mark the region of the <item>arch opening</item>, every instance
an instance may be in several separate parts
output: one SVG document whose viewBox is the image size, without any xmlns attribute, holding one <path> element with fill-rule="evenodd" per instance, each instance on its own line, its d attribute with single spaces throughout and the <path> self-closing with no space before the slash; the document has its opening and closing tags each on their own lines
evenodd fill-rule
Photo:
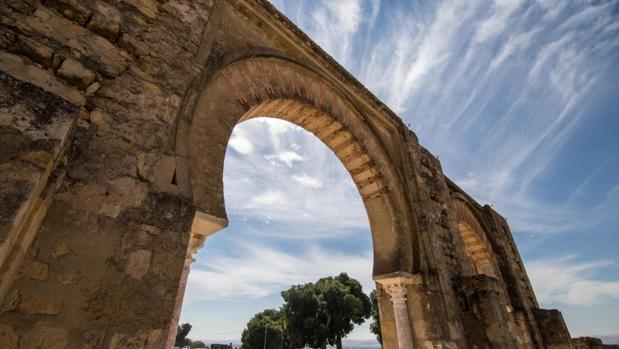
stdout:
<svg viewBox="0 0 619 349">
<path fill-rule="evenodd" d="M 408 209 L 401 194 L 401 182 L 378 137 L 351 102 L 334 86 L 311 70 L 298 64 L 277 58 L 247 58 L 232 63 L 213 75 L 198 98 L 192 121 L 179 124 L 179 133 L 177 137 L 177 152 L 187 157 L 191 193 L 199 211 L 222 221 L 227 220 L 223 192 L 223 167 L 226 148 L 235 125 L 247 120 L 265 116 L 288 121 L 312 133 L 332 150 L 348 171 L 357 187 L 364 203 L 370 224 L 374 250 L 373 276 L 412 270 L 412 257 L 407 218 Z"/>
<path fill-rule="evenodd" d="M 288 121 L 310 132 L 325 144 L 336 156 L 349 173 L 362 199 L 368 219 L 372 241 L 372 278 L 377 281 L 381 276 L 408 275 L 413 272 L 413 251 L 411 230 L 415 225 L 409 221 L 411 211 L 401 177 L 381 140 L 385 135 L 379 132 L 347 96 L 343 89 L 323 75 L 302 64 L 276 57 L 251 57 L 234 61 L 212 75 L 196 99 L 191 119 L 181 119 L 177 127 L 176 148 L 179 186 L 191 197 L 198 211 L 198 223 L 205 221 L 209 228 L 206 232 L 192 231 L 192 244 L 188 251 L 188 261 L 207 236 L 227 226 L 228 219 L 224 197 L 223 169 L 226 152 L 234 127 L 245 121 L 264 116 Z M 383 338 L 391 342 L 395 341 L 394 326 L 383 328 Z M 180 290 L 177 304 L 181 305 L 184 290 Z M 394 322 L 392 313 L 384 320 L 388 323 Z M 181 310 L 178 306 L 175 315 Z"/>
<path fill-rule="evenodd" d="M 178 184 L 192 200 L 198 212 L 193 227 L 206 226 L 206 230 L 192 229 L 192 236 L 186 260 L 202 246 L 206 237 L 226 227 L 228 222 L 224 197 L 223 169 L 226 152 L 234 127 L 245 121 L 264 116 L 288 121 L 310 132 L 331 149 L 350 175 L 362 199 L 369 223 L 372 242 L 372 278 L 380 283 L 414 274 L 412 230 L 415 226 L 403 175 L 395 168 L 395 163 L 383 142 L 392 142 L 368 120 L 359 107 L 351 101 L 343 87 L 332 81 L 328 76 L 300 63 L 276 57 L 259 57 L 238 59 L 214 73 L 194 100 L 192 117 L 180 119 L 177 128 L 175 152 Z M 396 338 L 392 312 L 383 321 L 391 324 L 382 329 L 383 339 L 394 345 Z M 174 317 L 178 319 L 184 292 L 180 289 Z M 402 330 L 397 340 L 401 340 L 408 330 Z M 189 269 L 186 262 L 185 275 Z M 393 287 L 404 287 L 399 284 Z"/>
<path fill-rule="evenodd" d="M 278 308 L 282 301 L 278 292 L 298 283 L 313 282 L 320 278 L 345 272 L 362 282 L 364 292 L 369 293 L 374 287 L 372 276 L 372 245 L 369 234 L 369 226 L 361 198 L 348 171 L 337 157 L 312 133 L 289 122 L 256 116 L 244 119 L 236 125 L 227 147 L 224 168 L 224 189 L 230 224 L 224 233 L 211 237 L 196 256 L 188 282 L 188 292 L 196 293 L 195 278 L 203 278 L 204 282 L 220 284 L 208 287 L 201 292 L 220 292 L 222 287 L 237 288 L 235 295 L 241 301 L 252 300 L 240 307 L 226 297 L 192 306 L 216 314 L 218 323 L 214 324 L 215 316 L 203 315 L 209 321 L 209 326 L 194 326 L 198 337 L 201 329 L 209 329 L 210 339 L 217 336 L 227 324 L 235 321 L 235 315 L 226 314 L 226 308 L 231 312 L 244 312 L 246 317 L 237 322 L 238 334 L 253 315 L 267 308 Z M 314 214 L 316 209 L 335 209 L 342 208 L 339 213 L 326 212 L 318 218 L 310 219 L 308 224 L 300 215 L 305 209 Z M 304 201 L 304 195 L 312 196 L 308 201 L 319 200 L 319 204 L 329 206 L 323 208 L 294 203 L 287 207 L 283 203 L 296 197 Z M 190 304 L 182 313 L 180 321 L 195 324 L 200 317 Z M 306 173 L 311 175 L 306 178 L 297 178 L 310 184 L 298 189 L 289 187 L 297 180 L 289 177 Z M 314 156 L 324 152 L 325 165 L 314 166 Z M 351 239 L 355 239 L 356 252 L 343 248 Z M 275 286 L 282 287 L 269 296 L 262 296 L 262 292 Z M 320 220 L 336 219 L 340 217 L 345 222 L 326 222 L 322 227 Z M 316 177 L 322 179 L 321 188 L 310 180 Z M 318 167 L 328 167 L 324 172 L 311 172 Z M 235 193 L 240 182 L 243 193 Z M 246 177 L 254 175 L 248 183 L 243 183 Z M 275 192 L 283 192 L 283 197 L 271 194 Z M 294 229 L 284 235 L 282 229 Z M 277 257 L 280 262 L 274 263 L 272 257 Z M 299 217 L 286 217 L 287 213 Z M 191 303 L 195 295 L 186 300 Z M 327 198 L 317 198 L 318 194 Z M 351 222 L 354 218 L 360 222 Z"/>
</svg>

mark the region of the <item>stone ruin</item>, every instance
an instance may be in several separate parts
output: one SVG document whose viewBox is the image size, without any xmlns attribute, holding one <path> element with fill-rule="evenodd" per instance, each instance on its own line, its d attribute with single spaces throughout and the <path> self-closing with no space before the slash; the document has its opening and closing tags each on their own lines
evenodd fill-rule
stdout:
<svg viewBox="0 0 619 349">
<path fill-rule="evenodd" d="M 579 337 L 573 339 L 573 345 L 574 349 L 619 349 L 619 345 L 603 344 L 602 340 L 598 338 L 588 337 Z"/>
<path fill-rule="evenodd" d="M 374 252 L 373 274 L 378 291 L 384 348 L 574 348 L 560 311 L 540 309 L 505 218 L 489 206 L 480 205 L 443 174 L 439 160 L 419 144 L 416 137 L 395 114 L 268 2 L 261 0 L 0 0 L 0 344 L 0 348 L 171 348 L 192 256 L 208 236 L 227 226 L 222 179 L 224 155 L 234 125 L 260 115 L 287 120 L 313 133 L 337 155 L 353 178 L 369 216 Z"/>
</svg>

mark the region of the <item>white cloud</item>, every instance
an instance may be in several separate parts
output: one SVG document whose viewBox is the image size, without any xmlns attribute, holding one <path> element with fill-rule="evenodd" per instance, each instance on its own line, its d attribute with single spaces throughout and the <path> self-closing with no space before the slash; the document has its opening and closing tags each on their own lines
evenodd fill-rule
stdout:
<svg viewBox="0 0 619 349">
<path fill-rule="evenodd" d="M 282 163 L 289 167 L 292 167 L 293 163 L 296 162 L 303 160 L 303 156 L 293 151 L 283 151 L 283 152 L 276 154 L 266 155 L 265 157 L 270 160 L 277 160 Z"/>
<path fill-rule="evenodd" d="M 340 61 L 349 61 L 352 50 L 353 37 L 359 28 L 363 18 L 361 0 L 339 0 L 337 1 L 329 1 L 315 8 L 311 13 L 313 21 L 311 30 L 313 39 Z"/>
<path fill-rule="evenodd" d="M 299 175 L 294 175 L 291 177 L 302 185 L 312 188 L 317 189 L 322 187 L 323 183 L 320 179 L 315 177 L 311 177 L 306 174 L 303 174 Z"/>
<path fill-rule="evenodd" d="M 507 42 L 504 44 L 499 53 L 492 61 L 490 65 L 490 69 L 494 70 L 506 60 L 519 51 L 521 51 L 529 47 L 532 37 L 538 33 L 540 29 L 535 29 L 527 32 L 511 35 Z"/>
<path fill-rule="evenodd" d="M 408 18 L 401 16 L 394 27 L 395 39 L 385 53 L 388 57 L 383 57 L 382 61 L 385 65 L 389 79 L 384 81 L 391 87 L 386 97 L 388 105 L 400 112 L 404 111 L 410 96 L 415 92 L 423 90 L 426 76 L 434 69 L 443 65 L 455 53 L 451 50 L 453 42 L 457 36 L 459 30 L 466 21 L 471 9 L 465 2 L 444 1 L 436 10 L 433 22 L 423 24 L 416 28 L 404 22 Z M 419 33 L 412 34 L 415 29 Z"/>
<path fill-rule="evenodd" d="M 302 128 L 291 123 L 287 121 L 270 117 L 262 117 L 260 118 L 252 119 L 252 122 L 257 122 L 262 123 L 266 126 L 274 141 L 277 141 L 277 137 L 284 133 L 289 132 L 298 132 L 303 130 Z"/>
<path fill-rule="evenodd" d="M 263 206 L 261 205 L 269 205 L 280 204 L 285 203 L 284 199 L 284 195 L 279 191 L 275 190 L 276 191 L 267 191 L 256 196 L 251 199 L 252 204 Z"/>
<path fill-rule="evenodd" d="M 368 83 L 411 123 L 422 143 L 440 157 L 448 175 L 482 202 L 494 203 L 499 211 L 508 216 L 514 230 L 541 234 L 562 232 L 582 225 L 582 207 L 566 206 L 559 202 L 551 202 L 533 193 L 535 181 L 550 168 L 563 146 L 584 119 L 591 115 L 585 111 L 591 107 L 591 95 L 600 93 L 599 82 L 609 79 L 603 73 L 610 62 L 616 61 L 619 36 L 600 35 L 619 28 L 616 17 L 608 9 L 609 3 L 598 6 L 579 3 L 567 24 L 534 21 L 536 8 L 521 1 L 499 1 L 486 11 L 472 3 L 456 5 L 444 0 L 432 9 L 422 8 L 423 16 L 406 13 L 403 20 L 394 16 L 393 37 L 387 36 L 370 55 L 372 66 L 364 71 Z M 506 40 L 491 40 L 499 35 Z"/>
<path fill-rule="evenodd" d="M 328 250 L 315 246 L 308 247 L 303 254 L 299 255 L 290 254 L 270 247 L 266 245 L 246 244 L 240 244 L 234 249 L 230 249 L 230 253 L 210 251 L 203 261 L 192 265 L 192 269 L 188 280 L 185 304 L 200 300 L 250 298 L 259 298 L 278 293 L 294 284 L 313 282 L 322 277 L 346 272 L 361 282 L 365 291 L 369 293 L 374 286 L 372 279 L 372 252 L 368 251 L 356 254 L 346 254 L 341 252 Z"/>
<path fill-rule="evenodd" d="M 541 49 L 530 71 L 529 76 L 534 81 L 539 77 L 543 67 L 553 56 L 555 53 L 560 51 L 563 46 L 573 41 L 573 37 L 571 33 L 566 35 L 562 36 L 546 45 Z"/>
<path fill-rule="evenodd" d="M 537 5 L 539 6 L 546 12 L 544 18 L 548 20 L 554 19 L 569 5 L 568 1 L 544 0 L 536 0 Z"/>
<path fill-rule="evenodd" d="M 596 273 L 617 266 L 611 261 L 603 260 L 580 262 L 571 257 L 533 260 L 525 264 L 538 300 L 542 303 L 551 304 L 561 303 L 573 305 L 588 306 L 600 303 L 609 298 L 619 299 L 619 281 L 605 281 L 594 278 Z"/>
<path fill-rule="evenodd" d="M 235 134 L 233 134 L 229 141 L 229 146 L 230 146 L 236 151 L 241 154 L 246 155 L 251 154 L 253 150 L 253 147 L 251 143 L 246 139 L 239 135 Z"/>
<path fill-rule="evenodd" d="M 520 8 L 523 3 L 523 0 L 495 0 L 489 17 L 478 25 L 474 39 L 478 42 L 483 42 L 491 39 L 501 34 L 507 25 L 509 17 Z"/>
</svg>

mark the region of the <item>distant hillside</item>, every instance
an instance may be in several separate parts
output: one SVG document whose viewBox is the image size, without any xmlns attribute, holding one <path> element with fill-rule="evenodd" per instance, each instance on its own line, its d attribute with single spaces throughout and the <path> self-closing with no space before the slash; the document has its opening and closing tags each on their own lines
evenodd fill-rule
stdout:
<svg viewBox="0 0 619 349">
<path fill-rule="evenodd" d="M 606 336 L 594 336 L 602 339 L 603 343 L 608 344 L 619 344 L 619 335 L 608 335 Z"/>
</svg>

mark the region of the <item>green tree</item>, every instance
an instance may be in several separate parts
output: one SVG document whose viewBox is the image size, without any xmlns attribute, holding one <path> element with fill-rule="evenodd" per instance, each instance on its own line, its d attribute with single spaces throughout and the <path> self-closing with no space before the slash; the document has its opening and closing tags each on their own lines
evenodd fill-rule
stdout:
<svg viewBox="0 0 619 349">
<path fill-rule="evenodd" d="M 178 326 L 177 331 L 175 342 L 174 346 L 181 347 L 189 345 L 190 341 L 187 337 L 187 336 L 191 330 L 192 326 L 188 323 L 184 323 L 184 324 Z"/>
<path fill-rule="evenodd" d="M 315 348 L 324 346 L 326 342 L 327 330 L 326 320 L 324 317 L 325 313 L 320 309 L 323 308 L 322 301 L 316 292 L 313 283 L 293 286 L 282 293 L 284 304 L 282 308 L 282 312 L 285 320 L 286 336 L 291 348 L 302 348 L 308 345 Z"/>
<path fill-rule="evenodd" d="M 371 303 L 369 297 L 363 293 L 361 284 L 356 280 L 349 277 L 346 273 L 342 273 L 336 277 L 328 277 L 320 279 L 314 284 L 310 283 L 296 286 L 282 293 L 285 302 L 282 308 L 286 322 L 288 339 L 293 347 L 300 348 L 306 345 L 313 347 L 325 348 L 327 344 L 336 345 L 338 349 L 342 349 L 342 339 L 352 331 L 355 324 L 362 324 L 371 314 Z"/>
<path fill-rule="evenodd" d="M 248 323 L 245 329 L 243 330 L 241 339 L 242 345 L 242 349 L 263 349 L 265 345 L 267 349 L 281 349 L 284 343 L 285 334 L 284 329 L 283 318 L 279 310 L 272 309 L 268 309 L 255 315 Z"/>
<path fill-rule="evenodd" d="M 371 303 L 369 297 L 363 292 L 361 284 L 356 280 L 349 277 L 346 273 L 342 273 L 336 277 L 329 277 L 321 279 L 316 283 L 317 291 L 323 300 L 327 319 L 328 333 L 327 340 L 330 345 L 336 345 L 337 349 L 342 349 L 342 339 L 352 331 L 355 325 L 361 325 L 371 314 Z"/>
<path fill-rule="evenodd" d="M 380 321 L 379 308 L 377 296 L 377 291 L 373 290 L 370 294 L 370 299 L 372 306 L 371 314 L 372 318 L 372 322 L 370 324 L 370 331 L 375 335 L 378 341 L 382 346 L 382 337 L 380 325 Z"/>
</svg>

